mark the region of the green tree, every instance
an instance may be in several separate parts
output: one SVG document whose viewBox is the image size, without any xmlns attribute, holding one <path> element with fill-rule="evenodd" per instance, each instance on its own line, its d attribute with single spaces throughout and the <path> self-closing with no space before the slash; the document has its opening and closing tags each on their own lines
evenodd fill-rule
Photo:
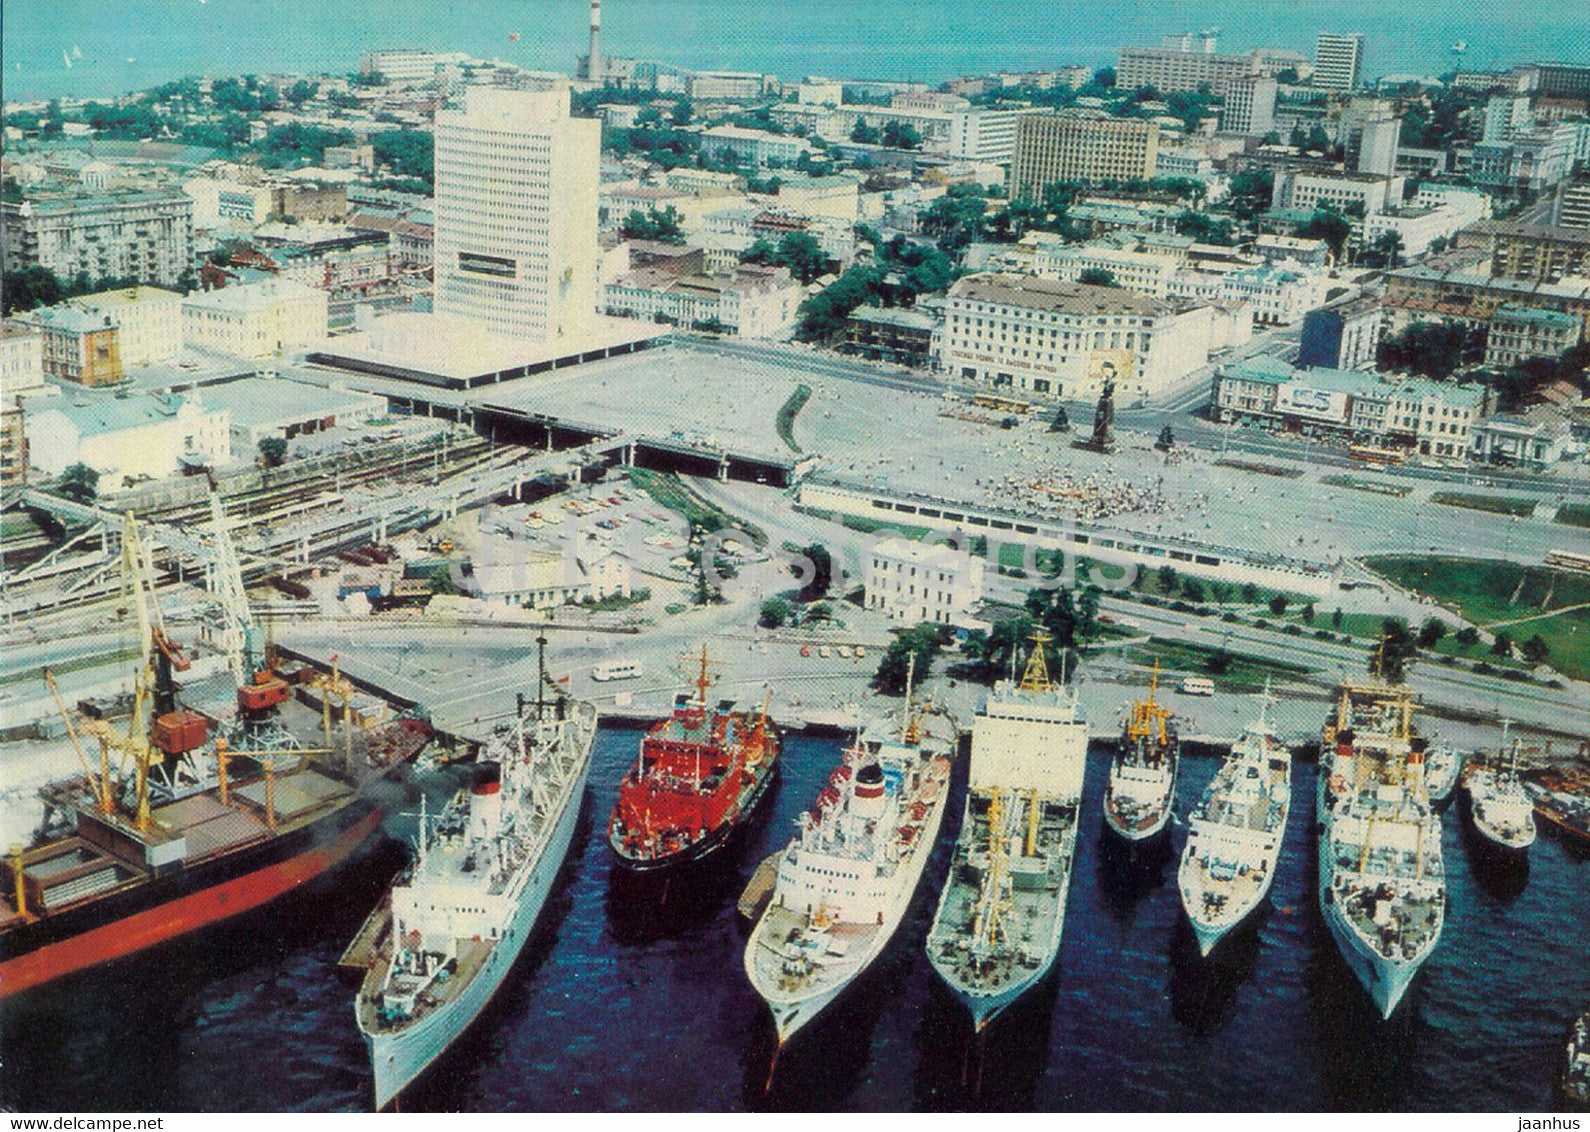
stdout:
<svg viewBox="0 0 1590 1132">
<path fill-rule="evenodd" d="M 652 206 L 644 213 L 637 209 L 631 211 L 620 226 L 620 234 L 627 239 L 651 240 L 671 244 L 682 244 L 686 242 L 681 226 L 681 216 L 671 204 L 660 210 Z"/>
<path fill-rule="evenodd" d="M 1090 267 L 1082 271 L 1078 277 L 1078 282 L 1083 284 L 1107 287 L 1120 287 L 1113 272 L 1106 268 Z"/>
<path fill-rule="evenodd" d="M 1479 632 L 1474 626 L 1470 625 L 1457 630 L 1454 634 L 1454 641 L 1465 649 L 1471 649 L 1479 643 Z"/>
<path fill-rule="evenodd" d="M 1379 645 L 1369 656 L 1369 671 L 1390 683 L 1401 683 L 1415 659 L 1417 644 L 1405 621 L 1399 618 L 1388 618 L 1383 621 Z"/>
<path fill-rule="evenodd" d="M 1495 634 L 1490 650 L 1493 655 L 1504 658 L 1511 655 L 1513 640 L 1507 632 L 1503 631 Z"/>
<path fill-rule="evenodd" d="M 1161 593 L 1167 595 L 1175 593 L 1178 583 L 1178 574 L 1174 567 L 1167 564 L 1159 567 L 1157 573 L 1158 586 Z"/>
<path fill-rule="evenodd" d="M 1190 236 L 1198 242 L 1214 245 L 1227 246 L 1234 244 L 1231 222 L 1213 217 L 1204 213 L 1187 210 L 1178 218 L 1176 226 L 1177 234 Z"/>
<path fill-rule="evenodd" d="M 1379 346 L 1378 360 L 1382 369 L 1413 373 L 1437 380 L 1445 380 L 1461 365 L 1475 359 L 1476 349 L 1483 356 L 1483 328 L 1476 336 L 1460 324 L 1419 320 L 1412 323 L 1400 334 L 1387 336 Z"/>
<path fill-rule="evenodd" d="M 1175 442 L 1174 433 L 1171 425 L 1166 424 L 1161 429 L 1157 439 L 1156 446 L 1162 450 L 1168 451 L 1175 446 Z"/>
<path fill-rule="evenodd" d="M 1273 192 L 1274 174 L 1270 170 L 1258 168 L 1247 168 L 1233 175 L 1230 182 L 1226 206 L 1233 216 L 1247 224 L 1270 207 Z"/>
<path fill-rule="evenodd" d="M 1340 631 L 1344 618 L 1343 611 L 1339 606 L 1333 612 L 1331 616 L 1332 627 Z"/>
<path fill-rule="evenodd" d="M 1188 601 L 1202 603 L 1205 599 L 1205 593 L 1203 585 L 1198 579 L 1188 577 L 1183 580 L 1181 587 L 1182 596 Z"/>
<path fill-rule="evenodd" d="M 92 503 L 97 497 L 97 487 L 101 473 L 81 462 L 67 466 L 62 472 L 59 483 L 59 491 L 61 495 L 83 504 Z"/>
<path fill-rule="evenodd" d="M 823 250 L 817 239 L 808 232 L 788 232 L 780 239 L 773 261 L 776 265 L 787 267 L 793 276 L 805 285 L 829 271 L 833 262 Z"/>
<path fill-rule="evenodd" d="M 281 95 L 296 108 L 315 97 L 319 90 L 319 83 L 301 79 L 288 86 Z"/>
<path fill-rule="evenodd" d="M 286 440 L 280 437 L 270 436 L 261 439 L 258 444 L 259 451 L 266 467 L 275 467 L 280 466 L 286 455 L 288 445 Z"/>
<path fill-rule="evenodd" d="M 815 543 L 803 548 L 801 554 L 811 565 L 813 574 L 800 591 L 799 600 L 806 602 L 816 601 L 826 596 L 833 581 L 834 571 L 832 556 L 823 544 Z"/>
<path fill-rule="evenodd" d="M 1311 601 L 1306 603 L 1301 612 L 1301 617 L 1305 624 L 1312 625 L 1316 617 L 1316 608 L 1314 603 Z"/>
<path fill-rule="evenodd" d="M 868 125 L 864 117 L 859 116 L 850 134 L 850 140 L 858 144 L 876 145 L 882 142 L 882 133 L 878 128 Z"/>
<path fill-rule="evenodd" d="M 881 136 L 881 144 L 889 148 L 909 150 L 919 149 L 922 143 L 922 137 L 919 131 L 908 124 L 903 124 L 895 120 L 891 120 L 884 126 Z"/>
<path fill-rule="evenodd" d="M 688 99 L 680 99 L 674 106 L 670 115 L 670 119 L 673 125 L 682 127 L 689 124 L 694 116 L 694 110 L 693 103 Z"/>
<path fill-rule="evenodd" d="M 1539 665 L 1544 663 L 1550 655 L 1550 648 L 1548 644 L 1540 635 L 1536 634 L 1522 644 L 1521 649 L 1522 655 L 1525 661 L 1532 665 Z"/>
<path fill-rule="evenodd" d="M 874 687 L 883 694 L 898 695 L 904 692 L 911 660 L 915 658 L 915 680 L 918 688 L 928 675 L 933 661 L 944 644 L 944 627 L 923 621 L 912 628 L 895 630 L 896 639 L 890 645 L 881 659 L 873 680 Z"/>
<path fill-rule="evenodd" d="M 390 167 L 397 176 L 416 178 L 430 185 L 434 185 L 434 136 L 430 132 L 417 130 L 394 130 L 371 134 L 370 142 L 376 162 Z"/>
<path fill-rule="evenodd" d="M 1393 269 L 1401 265 L 1404 246 L 1400 233 L 1388 230 L 1372 240 L 1359 257 L 1359 261 L 1365 265 Z"/>
<path fill-rule="evenodd" d="M 1437 617 L 1429 617 L 1422 625 L 1417 638 L 1417 643 L 1420 648 L 1427 649 L 1434 648 L 1446 634 L 1447 627 L 1444 621 Z"/>
<path fill-rule="evenodd" d="M 1220 675 L 1228 671 L 1235 658 L 1230 651 L 1222 647 L 1218 647 L 1209 654 L 1204 663 L 1205 671 L 1212 675 Z"/>
<path fill-rule="evenodd" d="M 1241 594 L 1243 602 L 1251 604 L 1257 601 L 1259 592 L 1257 587 L 1254 583 L 1248 582 L 1242 586 Z"/>
<path fill-rule="evenodd" d="M 1270 611 L 1276 616 L 1283 616 L 1288 608 L 1289 600 L 1285 594 L 1275 593 L 1271 598 L 1268 604 Z"/>
<path fill-rule="evenodd" d="M 760 608 L 759 622 L 763 627 L 771 629 L 781 627 L 787 623 L 793 610 L 792 605 L 786 598 L 776 596 L 764 600 Z"/>
<path fill-rule="evenodd" d="M 1310 219 L 1297 227 L 1296 235 L 1302 238 L 1325 240 L 1333 258 L 1340 258 L 1347 241 L 1352 236 L 1353 226 L 1347 218 L 1331 209 L 1319 208 Z"/>
</svg>

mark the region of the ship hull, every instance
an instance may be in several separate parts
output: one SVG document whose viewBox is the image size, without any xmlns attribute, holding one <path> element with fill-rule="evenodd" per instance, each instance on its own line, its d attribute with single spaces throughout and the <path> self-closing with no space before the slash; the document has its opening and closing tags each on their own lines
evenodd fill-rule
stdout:
<svg viewBox="0 0 1590 1132">
<path fill-rule="evenodd" d="M 668 868 L 682 866 L 705 859 L 724 847 L 749 820 L 762 800 L 768 793 L 778 770 L 776 761 L 766 773 L 757 778 L 733 813 L 698 841 L 675 852 L 651 857 L 639 857 L 625 849 L 623 832 L 614 821 L 609 824 L 608 841 L 621 867 L 636 873 L 654 873 Z"/>
<path fill-rule="evenodd" d="M 532 868 L 511 921 L 465 989 L 446 1006 L 400 1030 L 375 1034 L 362 1030 L 371 1054 L 376 1109 L 384 1109 L 398 1094 L 433 1064 L 485 1009 L 509 973 L 532 932 L 566 858 L 581 807 L 589 769 L 589 758 L 568 797 L 543 854 Z"/>
<path fill-rule="evenodd" d="M 279 837 L 130 887 L 14 928 L 0 942 L 7 956 L 0 964 L 0 999 L 21 993 L 82 970 L 121 959 L 257 909 L 336 869 L 379 835 L 382 810 L 369 801 L 354 801 L 318 821 Z"/>
</svg>

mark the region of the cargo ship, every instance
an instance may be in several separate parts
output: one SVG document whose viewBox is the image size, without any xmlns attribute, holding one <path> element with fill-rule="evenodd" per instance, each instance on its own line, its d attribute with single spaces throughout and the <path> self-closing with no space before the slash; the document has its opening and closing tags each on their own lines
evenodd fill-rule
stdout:
<svg viewBox="0 0 1590 1132">
<path fill-rule="evenodd" d="M 909 690 L 901 723 L 866 729 L 846 751 L 813 806 L 798 819 L 800 832 L 779 855 L 771 898 L 752 931 L 743 959 L 747 977 L 771 1010 L 779 1048 L 835 1001 L 882 952 L 903 920 L 930 857 L 948 796 L 950 764 L 958 738 L 953 723 L 937 728 L 911 707 Z"/>
<path fill-rule="evenodd" d="M 1590 847 L 1590 771 L 1576 768 L 1547 767 L 1525 772 L 1519 777 L 1535 808 L 1535 812 L 1560 834 L 1573 841 Z"/>
<path fill-rule="evenodd" d="M 79 730 L 99 740 L 98 768 L 40 792 L 53 821 L 30 847 L 15 846 L 4 858 L 0 922 L 0 998 L 15 995 L 252 911 L 328 873 L 378 837 L 383 812 L 365 788 L 419 752 L 432 734 L 423 718 L 397 719 L 354 740 L 351 729 L 342 744 L 307 749 L 280 723 L 280 708 L 292 695 L 292 684 L 239 636 L 240 658 L 233 668 L 249 675 L 237 688 L 237 714 L 229 729 L 178 702 L 174 673 L 189 668 L 189 661 L 165 633 L 153 595 L 152 574 L 136 522 L 129 516 L 123 529 L 124 562 L 136 592 L 144 659 L 136 679 L 131 720 L 124 733 L 99 720 L 65 721 L 85 767 Z"/>
<path fill-rule="evenodd" d="M 1318 778 L 1319 897 L 1322 914 L 1343 958 L 1374 1001 L 1383 1018 L 1389 1018 L 1441 937 L 1446 901 L 1440 822 L 1428 799 L 1424 779 L 1426 740 L 1413 725 L 1413 692 L 1403 684 L 1343 682 L 1337 706 L 1323 730 Z"/>
<path fill-rule="evenodd" d="M 731 700 L 708 706 L 709 662 L 706 647 L 702 647 L 694 697 L 684 692 L 677 698 L 671 715 L 653 726 L 642 741 L 637 761 L 619 785 L 619 796 L 609 821 L 608 840 L 620 862 L 634 871 L 650 871 L 704 858 L 724 845 L 767 794 L 776 772 L 781 739 L 764 706 L 759 713 L 740 712 Z"/>
<path fill-rule="evenodd" d="M 1051 638 L 1041 631 L 1032 635 L 1033 646 L 1021 681 L 1000 681 L 974 722 L 966 807 L 950 870 L 925 947 L 935 970 L 969 1009 L 976 1031 L 985 1027 L 1047 974 L 1059 952 L 1073 863 L 1088 742 L 1087 723 L 1075 696 L 1050 681 L 1043 649 Z"/>
<path fill-rule="evenodd" d="M 1166 829 L 1172 813 L 1179 759 L 1179 739 L 1174 724 L 1169 723 L 1170 710 L 1156 702 L 1158 668 L 1156 663 L 1147 700 L 1134 702 L 1110 767 L 1102 805 L 1108 827 L 1131 844 L 1147 842 Z"/>
<path fill-rule="evenodd" d="M 498 730 L 475 763 L 471 784 L 460 790 L 433 820 L 423 813 L 412 859 L 344 955 L 342 965 L 365 970 L 355 1006 L 356 1022 L 370 1050 L 376 1108 L 383 1108 L 450 1047 L 493 998 L 531 935 L 568 853 L 588 777 L 596 723 L 595 708 L 554 691 L 548 701 L 545 678 L 533 713 Z"/>
</svg>

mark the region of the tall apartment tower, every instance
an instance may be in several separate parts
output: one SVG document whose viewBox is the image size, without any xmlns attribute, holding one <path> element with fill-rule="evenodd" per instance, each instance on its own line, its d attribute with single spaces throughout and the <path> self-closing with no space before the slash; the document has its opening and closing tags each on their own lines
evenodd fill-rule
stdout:
<svg viewBox="0 0 1590 1132">
<path fill-rule="evenodd" d="M 1221 128 L 1227 132 L 1261 137 L 1274 129 L 1274 113 L 1279 82 L 1273 78 L 1253 76 L 1234 80 L 1227 86 Z"/>
<path fill-rule="evenodd" d="M 568 80 L 551 80 L 546 89 L 467 88 L 463 110 L 438 112 L 435 133 L 435 308 L 437 313 L 465 317 L 498 333 L 543 341 L 584 336 L 594 327 L 598 291 L 596 275 L 600 122 L 571 118 Z"/>
<path fill-rule="evenodd" d="M 1031 114 L 1018 117 L 1007 189 L 1012 199 L 1039 200 L 1046 185 L 1065 180 L 1118 180 L 1149 179 L 1155 176 L 1158 153 L 1159 129 L 1156 123 L 1140 119 L 1119 118 L 1073 111 L 1049 115 Z"/>
<path fill-rule="evenodd" d="M 1364 52 L 1364 36 L 1359 33 L 1341 33 L 1321 32 L 1317 39 L 1314 71 L 1311 79 L 1315 87 L 1330 90 L 1354 90 L 1360 83 Z"/>
</svg>

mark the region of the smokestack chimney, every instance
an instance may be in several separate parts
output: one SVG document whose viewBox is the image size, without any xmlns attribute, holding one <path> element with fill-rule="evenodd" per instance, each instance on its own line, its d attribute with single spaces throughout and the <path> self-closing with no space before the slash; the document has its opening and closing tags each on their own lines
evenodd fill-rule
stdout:
<svg viewBox="0 0 1590 1132">
<path fill-rule="evenodd" d="M 591 0 L 590 35 L 587 70 L 587 79 L 594 82 L 603 82 L 603 68 L 600 45 L 600 0 Z"/>
</svg>

